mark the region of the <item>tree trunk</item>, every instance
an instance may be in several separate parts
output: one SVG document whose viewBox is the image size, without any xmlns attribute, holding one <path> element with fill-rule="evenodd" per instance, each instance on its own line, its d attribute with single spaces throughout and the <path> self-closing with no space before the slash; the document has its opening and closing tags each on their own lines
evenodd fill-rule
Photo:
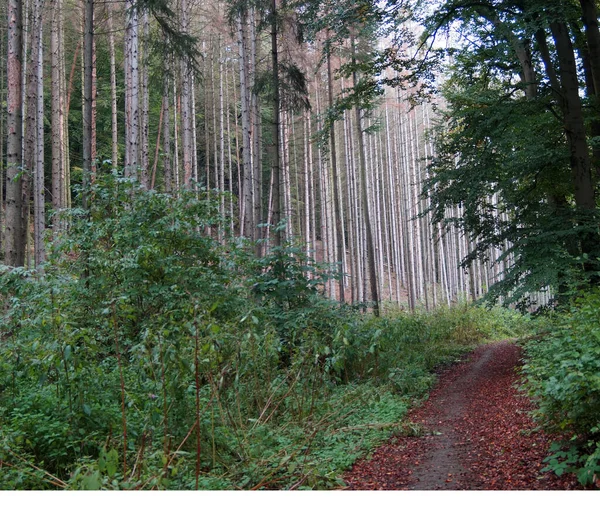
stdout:
<svg viewBox="0 0 600 526">
<path fill-rule="evenodd" d="M 139 165 L 139 72 L 138 49 L 139 40 L 138 33 L 139 18 L 135 0 L 126 0 L 127 20 L 125 38 L 125 151 L 124 174 L 129 177 L 137 177 Z"/>
<path fill-rule="evenodd" d="M 140 129 L 141 135 L 140 139 L 141 147 L 141 166 L 140 181 L 143 187 L 147 189 L 150 187 L 149 158 L 149 82 L 148 74 L 149 64 L 149 22 L 147 9 L 143 11 L 142 17 L 143 35 L 143 40 L 141 62 L 142 69 L 141 80 L 142 102 L 142 107 L 140 115 Z"/>
<path fill-rule="evenodd" d="M 107 6 L 107 14 L 109 38 L 110 68 L 111 98 L 111 120 L 112 142 L 111 153 L 112 151 L 112 168 L 116 170 L 118 166 L 118 136 L 117 91 L 116 68 L 115 42 L 112 17 L 113 15 L 113 10 L 110 3 Z"/>
<path fill-rule="evenodd" d="M 7 133 L 6 208 L 6 223 L 5 264 L 9 266 L 22 266 L 24 262 L 24 240 L 22 230 L 22 181 L 21 177 L 22 153 L 22 134 L 23 130 L 22 115 L 22 58 L 23 54 L 22 37 L 22 0 L 8 0 L 8 34 L 7 73 L 8 86 L 7 97 Z"/>
<path fill-rule="evenodd" d="M 577 206 L 585 210 L 592 210 L 596 209 L 594 190 L 591 174 L 591 165 L 587 142 L 581 102 L 579 95 L 579 84 L 577 74 L 577 65 L 567 25 L 563 22 L 552 22 L 550 26 L 555 43 L 559 65 L 559 73 L 562 86 L 562 92 L 564 103 L 564 126 L 570 151 L 572 179 L 574 187 L 575 201 Z"/>
<path fill-rule="evenodd" d="M 93 110 L 92 106 L 93 94 L 93 43 L 94 33 L 93 24 L 94 0 L 85 0 L 84 27 L 84 39 L 83 52 L 84 74 L 83 91 L 84 95 L 83 106 L 83 174 L 82 176 L 83 182 L 82 205 L 84 209 L 88 208 L 90 177 L 93 161 L 92 157 L 93 129 Z"/>
<path fill-rule="evenodd" d="M 343 273 L 345 255 L 344 246 L 344 231 L 341 219 L 341 209 L 340 200 L 338 192 L 339 184 L 339 178 L 337 164 L 337 153 L 335 131 L 335 124 L 333 121 L 330 125 L 330 152 L 332 172 L 334 201 L 334 211 L 337 237 L 336 235 L 336 240 L 339 257 L 338 271 L 339 273 L 339 300 L 341 304 L 345 303 L 344 279 Z M 333 84 L 333 78 L 330 49 L 327 53 L 328 98 L 329 108 L 333 108 L 334 103 Z"/>
<path fill-rule="evenodd" d="M 182 59 L 180 64 L 181 74 L 181 96 L 182 142 L 183 174 L 183 183 L 186 188 L 190 188 L 191 184 L 193 168 L 192 153 L 192 124 L 190 86 L 190 69 L 186 60 Z M 184 33 L 188 33 L 189 27 L 189 16 L 187 0 L 181 0 L 181 19 L 182 29 Z"/>
<path fill-rule="evenodd" d="M 362 126 L 362 111 L 358 105 L 355 106 L 356 130 L 358 143 L 359 157 L 359 173 L 361 188 L 361 197 L 364 216 L 364 223 L 366 238 L 367 264 L 371 294 L 371 299 L 375 316 L 379 316 L 380 312 L 378 288 L 375 261 L 375 248 L 373 238 L 370 213 L 369 200 L 367 188 L 367 177 L 364 140 Z M 352 38 L 352 62 L 356 63 L 356 48 L 354 38 Z M 356 88 L 358 82 L 356 68 L 353 68 L 353 83 Z"/>
<path fill-rule="evenodd" d="M 600 95 L 600 31 L 599 27 L 597 6 L 595 0 L 580 0 L 582 11 L 582 18 L 585 28 L 589 53 L 592 76 L 596 95 Z"/>
<path fill-rule="evenodd" d="M 271 0 L 271 54 L 273 103 L 272 146 L 272 157 L 271 161 L 272 171 L 272 224 L 275 226 L 274 239 L 275 246 L 281 246 L 283 241 L 282 231 L 278 227 L 281 217 L 280 158 L 280 105 L 279 82 L 279 66 L 278 47 L 277 0 Z"/>
<path fill-rule="evenodd" d="M 173 190 L 172 173 L 171 146 L 170 110 L 169 94 L 170 75 L 170 69 L 168 65 L 168 57 L 165 64 L 165 75 L 163 79 L 163 169 L 164 187 L 166 192 L 170 194 Z"/>
<path fill-rule="evenodd" d="M 37 112 L 36 125 L 36 159 L 33 185 L 34 203 L 34 259 L 36 268 L 43 264 L 45 260 L 44 233 L 45 231 L 45 197 L 44 174 L 44 104 L 43 65 L 43 16 L 42 12 L 43 0 L 37 0 L 37 25 L 36 29 L 39 33 L 37 40 L 36 82 L 37 86 L 37 100 L 36 108 Z"/>
<path fill-rule="evenodd" d="M 250 90 L 249 81 L 246 36 L 246 28 L 247 12 L 243 11 L 239 16 L 238 21 L 238 45 L 240 58 L 239 62 L 241 111 L 242 151 L 242 186 L 240 190 L 240 235 L 253 239 L 254 227 L 252 189 L 252 161 L 250 105 Z"/>
</svg>

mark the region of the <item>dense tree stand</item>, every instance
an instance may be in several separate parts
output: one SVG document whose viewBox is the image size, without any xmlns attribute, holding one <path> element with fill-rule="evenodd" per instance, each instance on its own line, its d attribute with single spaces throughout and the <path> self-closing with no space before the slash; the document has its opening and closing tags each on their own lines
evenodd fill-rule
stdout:
<svg viewBox="0 0 600 526">
<path fill-rule="evenodd" d="M 371 459 L 358 462 L 345 477 L 349 489 L 388 490 L 404 489 L 425 490 L 532 490 L 577 489 L 577 481 L 572 477 L 558 478 L 552 474 L 540 472 L 551 441 L 547 434 L 537 429 L 529 414 L 534 405 L 519 391 L 517 368 L 520 362 L 521 348 L 506 342 L 480 346 L 465 361 L 442 374 L 438 385 L 424 404 L 411 412 L 409 419 L 424 431 L 419 437 L 396 437 L 377 451 Z"/>
</svg>

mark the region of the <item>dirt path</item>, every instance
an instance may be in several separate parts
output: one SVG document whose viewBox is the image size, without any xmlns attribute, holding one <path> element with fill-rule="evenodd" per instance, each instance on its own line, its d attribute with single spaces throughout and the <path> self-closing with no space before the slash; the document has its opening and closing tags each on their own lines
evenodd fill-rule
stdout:
<svg viewBox="0 0 600 526">
<path fill-rule="evenodd" d="M 476 490 L 539 489 L 573 489 L 576 485 L 573 478 L 559 479 L 553 475 L 540 473 L 551 440 L 546 434 L 536 429 L 528 413 L 532 408 L 531 402 L 519 392 L 515 385 L 518 379 L 516 368 L 519 364 L 520 348 L 506 341 L 480 347 L 473 352 L 467 360 L 445 372 L 426 403 L 409 414 L 409 420 L 422 426 L 425 431 L 421 437 L 397 437 L 377 450 L 371 459 L 358 462 L 345 478 L 350 489 Z"/>
</svg>

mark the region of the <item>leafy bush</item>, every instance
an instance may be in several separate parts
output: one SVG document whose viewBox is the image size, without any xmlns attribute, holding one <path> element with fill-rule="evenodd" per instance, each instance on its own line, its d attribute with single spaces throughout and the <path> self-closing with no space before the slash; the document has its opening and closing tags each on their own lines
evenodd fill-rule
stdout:
<svg viewBox="0 0 600 526">
<path fill-rule="evenodd" d="M 220 244 L 209 235 L 209 228 L 223 228 L 213 206 L 219 200 L 196 191 L 173 196 L 140 190 L 129 180 L 104 174 L 93 187 L 90 211 L 74 209 L 66 219 L 70 226 L 56 241 L 43 274 L 5 268 L 0 271 L 0 294 L 5 308 L 0 323 L 0 488 L 147 489 L 306 488 L 339 486 L 339 473 L 393 432 L 402 432 L 408 424 L 402 420 L 412 399 L 423 396 L 433 383 L 436 368 L 461 356 L 468 345 L 518 324 L 503 313 L 463 305 L 429 314 L 394 313 L 378 319 L 329 301 L 320 293 L 328 276 L 291 243 L 258 259 L 242 239 Z"/>
<path fill-rule="evenodd" d="M 552 330 L 538 341 L 532 341 L 527 346 L 527 362 L 523 369 L 526 375 L 525 389 L 540 403 L 535 417 L 546 427 L 566 437 L 563 443 L 556 443 L 548 459 L 549 467 L 559 475 L 565 472 L 576 472 L 581 484 L 589 484 L 600 475 L 600 290 L 586 295 L 574 303 L 569 311 L 554 316 Z"/>
</svg>

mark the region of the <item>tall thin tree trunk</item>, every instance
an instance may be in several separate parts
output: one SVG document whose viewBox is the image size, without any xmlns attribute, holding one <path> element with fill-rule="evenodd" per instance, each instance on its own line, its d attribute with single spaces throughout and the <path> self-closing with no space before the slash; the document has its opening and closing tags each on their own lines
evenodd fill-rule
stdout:
<svg viewBox="0 0 600 526">
<path fill-rule="evenodd" d="M 90 177 L 93 161 L 92 157 L 93 129 L 93 109 L 92 105 L 93 95 L 93 48 L 94 30 L 93 26 L 94 0 L 85 0 L 83 60 L 84 65 L 83 100 L 83 180 L 82 207 L 87 210 L 89 204 L 89 193 Z"/>
<path fill-rule="evenodd" d="M 22 161 L 22 136 L 23 132 L 22 113 L 22 63 L 23 59 L 22 32 L 22 0 L 8 0 L 8 19 L 7 88 L 7 154 L 6 187 L 6 228 L 5 251 L 5 264 L 11 266 L 22 266 L 24 262 L 24 242 L 22 230 L 22 180 L 20 176 Z"/>
<path fill-rule="evenodd" d="M 170 107 L 169 96 L 170 92 L 169 87 L 171 81 L 170 76 L 170 69 L 168 65 L 168 57 L 165 63 L 166 72 L 163 81 L 163 167 L 163 174 L 165 191 L 170 194 L 173 190 L 172 163 L 171 152 L 171 138 L 170 115 Z"/>
<path fill-rule="evenodd" d="M 375 316 L 379 316 L 380 312 L 380 305 L 375 262 L 375 248 L 372 230 L 367 182 L 365 151 L 362 123 L 362 110 L 357 104 L 355 107 L 356 131 L 358 143 L 359 164 L 362 206 L 364 215 L 364 224 L 366 236 L 367 262 L 371 299 Z M 352 54 L 352 60 L 355 65 L 356 59 L 356 48 L 353 36 L 351 40 Z M 353 68 L 353 83 L 356 88 L 358 82 L 358 77 L 356 72 L 356 68 Z"/>
<path fill-rule="evenodd" d="M 181 77 L 181 96 L 182 144 L 183 172 L 183 182 L 185 187 L 189 188 L 191 184 L 193 168 L 192 151 L 192 115 L 190 87 L 190 80 L 191 72 L 187 61 L 183 58 L 180 63 Z M 181 0 L 181 19 L 182 29 L 184 33 L 188 33 L 189 29 L 189 16 L 187 0 Z"/>
<path fill-rule="evenodd" d="M 33 185 L 34 203 L 34 259 L 36 268 L 43 264 L 45 260 L 44 233 L 45 231 L 45 196 L 44 173 L 44 103 L 43 64 L 43 26 L 42 22 L 43 18 L 43 0 L 38 0 L 37 27 L 36 29 L 39 33 L 37 40 L 37 61 L 36 66 L 37 100 L 36 108 L 37 112 L 36 125 L 36 153 L 35 157 L 36 161 Z"/>
<path fill-rule="evenodd" d="M 278 47 L 277 0 L 271 0 L 271 56 L 273 101 L 273 131 L 272 158 L 271 162 L 272 166 L 273 195 L 272 204 L 272 222 L 275 227 L 279 224 L 281 217 L 280 150 L 280 104 L 279 81 L 279 66 Z M 275 228 L 274 239 L 275 246 L 282 246 L 283 237 L 281 229 Z"/>
<path fill-rule="evenodd" d="M 338 267 L 339 275 L 339 300 L 341 304 L 345 303 L 344 279 L 343 273 L 345 255 L 343 238 L 344 236 L 344 231 L 341 219 L 341 208 L 340 199 L 338 191 L 339 185 L 339 179 L 337 163 L 337 150 L 335 132 L 335 124 L 333 121 L 330 125 L 330 144 L 332 175 L 333 180 L 334 210 L 336 229 L 336 240 L 339 257 L 339 263 Z M 333 84 L 333 77 L 331 59 L 331 53 L 328 49 L 327 54 L 328 97 L 329 108 L 333 108 L 334 103 Z"/>
<path fill-rule="evenodd" d="M 253 215 L 252 154 L 250 104 L 250 92 L 251 88 L 249 84 L 248 60 L 246 28 L 247 12 L 243 10 L 238 19 L 238 43 L 240 59 L 239 63 L 240 73 L 241 124 L 242 136 L 242 186 L 240 190 L 240 235 L 253 239 L 255 225 Z"/>
<path fill-rule="evenodd" d="M 112 156 L 112 168 L 117 170 L 118 164 L 118 125 L 117 102 L 117 90 L 116 67 L 115 40 L 113 26 L 113 10 L 110 3 L 107 6 L 107 12 L 109 39 L 110 67 L 111 101 L 111 120 L 112 142 L 111 148 Z"/>
<path fill-rule="evenodd" d="M 150 153 L 149 146 L 149 48 L 149 18 L 148 11 L 144 10 L 142 17 L 143 37 L 142 44 L 141 65 L 142 69 L 141 76 L 141 84 L 142 100 L 140 118 L 140 145 L 141 143 L 140 182 L 144 188 L 150 188 L 149 157 Z"/>
<path fill-rule="evenodd" d="M 138 30 L 139 20 L 138 11 L 134 0 L 126 0 L 127 22 L 125 36 L 125 155 L 124 172 L 126 176 L 137 178 L 140 163 L 139 146 L 139 63 L 138 56 L 139 41 Z"/>
</svg>

